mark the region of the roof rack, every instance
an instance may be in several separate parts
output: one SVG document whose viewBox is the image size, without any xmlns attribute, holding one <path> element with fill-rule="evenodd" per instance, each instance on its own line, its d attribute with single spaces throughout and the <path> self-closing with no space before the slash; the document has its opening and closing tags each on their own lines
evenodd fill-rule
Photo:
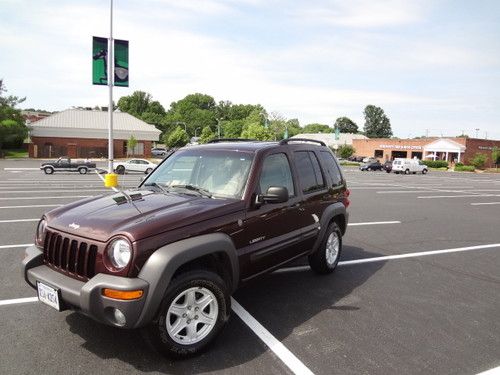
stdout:
<svg viewBox="0 0 500 375">
<path fill-rule="evenodd" d="M 258 140 L 252 139 L 233 138 L 219 138 L 221 139 L 216 138 L 209 141 L 206 143 L 210 143 L 229 142 L 258 142 Z"/>
<path fill-rule="evenodd" d="M 289 143 L 292 142 L 307 142 L 316 143 L 322 146 L 326 146 L 326 144 L 322 141 L 310 139 L 302 138 L 287 138 L 289 139 L 284 139 L 279 142 L 280 145 L 284 145 Z"/>
</svg>

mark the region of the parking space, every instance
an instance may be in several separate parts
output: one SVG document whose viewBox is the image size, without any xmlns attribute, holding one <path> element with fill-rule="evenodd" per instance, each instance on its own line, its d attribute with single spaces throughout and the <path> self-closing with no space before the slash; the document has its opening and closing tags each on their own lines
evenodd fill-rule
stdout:
<svg viewBox="0 0 500 375">
<path fill-rule="evenodd" d="M 76 201 L 78 197 L 106 193 L 98 175 L 58 174 L 47 176 L 36 170 L 7 170 L 3 168 L 33 168 L 32 162 L 0 162 L 0 325 L 2 332 L 0 343 L 0 359 L 2 374 L 49 373 L 54 374 L 75 373 L 250 373 L 280 374 L 307 369 L 316 374 L 399 374 L 403 373 L 442 374 L 474 374 L 500 366 L 500 239 L 499 228 L 500 176 L 491 174 L 462 174 L 431 172 L 427 175 L 399 175 L 346 169 L 345 174 L 351 189 L 350 224 L 344 240 L 344 249 L 338 270 L 331 276 L 318 276 L 309 271 L 305 259 L 244 286 L 234 296 L 235 300 L 287 350 L 288 354 L 266 344 L 249 324 L 233 314 L 229 324 L 209 351 L 198 357 L 180 362 L 166 360 L 151 352 L 137 331 L 125 331 L 103 326 L 73 312 L 58 313 L 36 302 L 3 304 L 3 301 L 35 296 L 35 292 L 25 284 L 19 269 L 24 247 L 8 247 L 32 243 L 37 220 L 42 214 L 56 205 Z M 136 187 L 142 175 L 119 176 L 123 187 Z M 304 367 L 299 370 L 291 365 L 294 356 Z"/>
</svg>

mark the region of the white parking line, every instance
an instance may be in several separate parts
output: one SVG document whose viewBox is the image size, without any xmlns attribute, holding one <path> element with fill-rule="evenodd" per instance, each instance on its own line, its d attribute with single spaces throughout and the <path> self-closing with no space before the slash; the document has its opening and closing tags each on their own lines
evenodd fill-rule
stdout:
<svg viewBox="0 0 500 375">
<path fill-rule="evenodd" d="M 359 226 L 372 225 L 376 225 L 395 224 L 401 224 L 401 221 L 382 221 L 380 222 L 365 222 L 353 223 L 349 223 L 348 226 Z"/>
<path fill-rule="evenodd" d="M 23 168 L 4 168 L 5 171 L 27 171 L 36 170 L 40 170 L 40 168 L 32 167 L 27 167 Z"/>
<path fill-rule="evenodd" d="M 73 195 L 69 196 L 50 196 L 30 197 L 0 197 L 0 200 L 28 200 L 47 199 L 56 199 L 77 198 L 83 198 L 90 197 L 93 195 Z"/>
<path fill-rule="evenodd" d="M 0 249 L 12 248 L 27 247 L 34 245 L 32 244 L 15 244 L 11 245 L 2 245 L 1 244 Z"/>
<path fill-rule="evenodd" d="M 9 209 L 28 208 L 32 208 L 51 207 L 55 207 L 62 206 L 62 204 L 51 204 L 47 205 L 29 205 L 11 206 L 0 206 L 0 209 Z"/>
<path fill-rule="evenodd" d="M 38 297 L 29 297 L 25 298 L 21 298 L 5 300 L 0 300 L 0 306 L 15 304 L 30 303 L 36 302 L 38 301 Z"/>
<path fill-rule="evenodd" d="M 31 222 L 38 221 L 41 219 L 17 219 L 13 220 L 0 220 L 0 223 L 9 223 L 26 222 Z"/>
<path fill-rule="evenodd" d="M 339 261 L 338 264 L 339 267 L 359 264 L 368 263 L 381 262 L 389 260 L 401 259 L 425 256 L 435 255 L 458 252 L 472 251 L 495 248 L 500 248 L 500 242 L 495 244 L 490 244 L 466 247 L 448 249 L 418 252 L 394 255 L 376 257 L 366 258 L 344 261 Z M 280 273 L 307 270 L 311 268 L 308 266 L 297 266 L 295 267 L 291 267 L 279 269 L 273 272 Z"/>
<path fill-rule="evenodd" d="M 476 206 L 479 205 L 495 205 L 500 204 L 500 202 L 484 202 L 480 203 L 472 203 L 470 204 Z"/>
<path fill-rule="evenodd" d="M 291 352 L 278 340 L 263 326 L 251 315 L 235 300 L 231 296 L 231 301 L 232 309 L 236 314 L 273 352 L 277 357 L 281 359 L 286 366 L 295 374 L 313 374 L 313 372 L 308 368 Z"/>
<path fill-rule="evenodd" d="M 500 195 L 496 194 L 471 194 L 467 195 L 451 195 L 431 196 L 419 196 L 416 198 L 421 199 L 432 199 L 451 198 L 461 198 L 480 197 L 495 197 L 500 196 Z"/>
<path fill-rule="evenodd" d="M 499 375 L 500 373 L 500 366 L 480 373 L 478 374 L 476 375 Z"/>
<path fill-rule="evenodd" d="M 58 193 L 77 192 L 102 192 L 109 191 L 103 188 L 99 189 L 80 189 L 76 187 L 75 189 L 67 190 L 10 190 L 6 191 L 0 190 L 0 193 L 53 193 Z"/>
</svg>

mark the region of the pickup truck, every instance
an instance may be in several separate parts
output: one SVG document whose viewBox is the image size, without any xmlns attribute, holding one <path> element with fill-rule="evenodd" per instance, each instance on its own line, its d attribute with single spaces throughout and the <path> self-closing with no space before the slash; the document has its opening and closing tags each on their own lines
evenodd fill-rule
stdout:
<svg viewBox="0 0 500 375">
<path fill-rule="evenodd" d="M 55 161 L 43 163 L 41 164 L 40 169 L 43 170 L 45 174 L 52 174 L 57 171 L 66 172 L 78 172 L 81 174 L 86 174 L 90 170 L 96 169 L 96 164 L 92 162 L 79 160 L 73 161 L 69 158 L 65 157 L 61 157 Z"/>
</svg>

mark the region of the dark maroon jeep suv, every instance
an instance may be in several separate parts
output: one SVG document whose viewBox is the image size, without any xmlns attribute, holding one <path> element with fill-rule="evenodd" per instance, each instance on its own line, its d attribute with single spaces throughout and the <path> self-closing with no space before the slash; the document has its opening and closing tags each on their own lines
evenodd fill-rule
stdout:
<svg viewBox="0 0 500 375">
<path fill-rule="evenodd" d="M 45 214 L 38 225 L 35 245 L 26 249 L 23 270 L 26 281 L 37 290 L 40 301 L 60 311 L 68 309 L 77 311 L 105 324 L 125 328 L 141 328 L 149 342 L 163 354 L 178 357 L 196 354 L 215 338 L 227 321 L 230 311 L 230 295 L 240 284 L 302 256 L 307 256 L 312 269 L 319 273 L 331 273 L 338 263 L 348 219 L 349 191 L 336 159 L 324 143 L 301 139 L 288 139 L 280 142 L 234 141 L 221 140 L 179 150 L 168 157 L 135 189 L 88 198 L 53 210 Z"/>
</svg>

